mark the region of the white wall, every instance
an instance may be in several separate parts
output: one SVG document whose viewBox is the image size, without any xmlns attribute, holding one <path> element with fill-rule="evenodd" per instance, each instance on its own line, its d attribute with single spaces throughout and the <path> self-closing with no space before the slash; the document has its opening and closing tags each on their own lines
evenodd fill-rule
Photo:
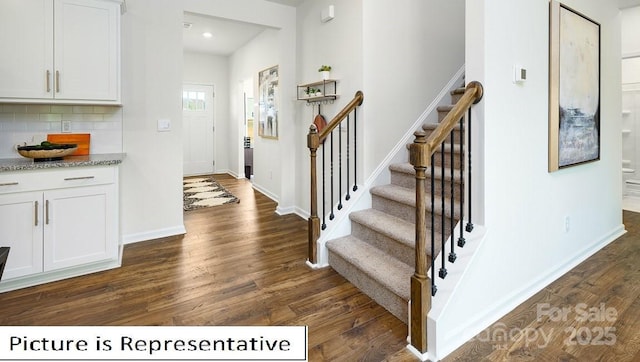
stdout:
<svg viewBox="0 0 640 362">
<path fill-rule="evenodd" d="M 475 119 L 484 136 L 477 144 L 473 154 L 485 160 L 475 169 L 474 180 L 483 180 L 480 192 L 485 202 L 476 206 L 476 215 L 481 215 L 488 231 L 483 247 L 465 273 L 459 289 L 437 318 L 438 339 L 439 358 L 467 340 L 593 253 L 623 233 L 621 210 L 621 158 L 620 15 L 615 3 L 596 0 L 565 0 L 565 4 L 601 23 L 601 160 L 551 173 L 547 172 L 548 136 L 548 43 L 549 4 L 547 0 L 468 0 L 467 34 L 471 40 L 478 34 L 484 34 L 484 41 L 479 44 L 469 44 L 466 55 L 468 67 L 467 80 L 481 80 L 486 92 L 480 108 L 475 109 Z M 528 71 L 528 80 L 522 86 L 511 83 L 513 64 L 522 64 Z M 565 218 L 569 218 L 569 231 L 565 232 Z"/>
<path fill-rule="evenodd" d="M 363 84 L 365 93 L 364 120 L 364 140 L 365 154 L 363 175 L 365 179 L 373 172 L 396 144 L 464 63 L 464 0 L 442 1 L 402 0 L 392 2 L 384 0 L 363 0 Z"/>
<path fill-rule="evenodd" d="M 364 90 L 363 85 L 362 20 L 362 0 L 315 0 L 305 2 L 297 8 L 297 29 L 298 65 L 297 84 L 303 84 L 320 81 L 321 76 L 318 70 L 321 65 L 332 65 L 331 78 L 338 80 L 337 91 L 339 98 L 332 104 L 321 104 L 321 112 L 328 122 L 352 99 L 358 90 Z M 317 106 L 309 107 L 305 101 L 297 101 L 296 133 L 297 141 L 296 161 L 298 166 L 296 178 L 298 183 L 296 205 L 300 214 L 308 213 L 310 205 L 310 159 L 307 144 L 307 135 L 314 116 L 318 111 Z M 325 23 L 321 23 L 321 11 L 330 5 L 334 5 L 335 19 Z M 360 185 L 364 178 L 359 177 Z M 365 106 L 367 97 L 365 93 Z"/>
<path fill-rule="evenodd" d="M 358 183 L 363 185 L 411 126 L 415 122 L 464 63 L 464 2 L 460 0 L 442 2 L 411 0 L 391 2 L 380 0 L 355 1 L 345 0 L 316 0 L 304 2 L 298 9 L 299 84 L 319 80 L 318 67 L 323 64 L 332 64 L 331 77 L 339 80 L 338 91 L 340 98 L 332 105 L 322 106 L 322 113 L 328 121 L 352 99 L 357 90 L 364 91 L 364 102 L 359 112 Z M 302 180 L 298 193 L 298 203 L 300 210 L 309 211 L 309 155 L 305 136 L 313 119 L 311 108 L 300 104 L 298 108 L 299 139 L 303 140 L 298 151 L 298 180 Z M 335 19 L 325 23 L 320 23 L 320 12 L 329 5 L 335 6 Z"/>
<path fill-rule="evenodd" d="M 244 92 L 244 80 L 253 79 L 253 93 L 257 95 L 257 75 L 259 71 L 278 64 L 278 44 L 279 30 L 267 29 L 245 46 L 234 53 L 230 58 L 230 76 L 231 82 L 229 86 L 232 95 L 231 99 L 230 136 L 230 149 L 236 149 L 240 150 L 244 133 L 244 105 L 242 96 Z M 253 139 L 254 143 L 254 162 L 253 169 L 254 177 L 253 182 L 256 187 L 274 199 L 279 201 L 281 175 L 279 171 L 280 163 L 277 156 L 281 151 L 282 147 L 293 146 L 281 144 L 280 140 L 267 139 L 258 136 L 258 109 L 257 105 L 258 99 L 254 99 L 254 114 L 256 115 Z M 240 151 L 233 153 L 230 163 L 237 174 L 243 175 L 244 170 Z M 282 120 L 279 116 L 278 133 L 284 132 Z M 287 101 L 281 97 L 280 104 Z"/>
<path fill-rule="evenodd" d="M 122 18 L 122 71 L 123 125 L 123 147 L 127 156 L 121 167 L 121 231 L 125 243 L 184 233 L 182 202 L 182 115 L 181 98 L 183 63 L 182 56 L 182 24 L 183 12 L 180 3 L 172 0 L 128 0 L 127 11 Z M 171 132 L 157 132 L 157 119 L 171 119 Z"/>
<path fill-rule="evenodd" d="M 225 56 L 219 56 L 215 55 L 189 52 L 184 52 L 184 60 L 183 79 L 184 83 L 192 84 L 213 85 L 215 94 L 214 101 L 214 125 L 216 129 L 214 141 L 215 172 L 226 172 L 230 169 L 229 156 L 229 127 L 230 123 L 229 106 L 230 102 L 229 79 L 229 58 Z"/>
<path fill-rule="evenodd" d="M 625 56 L 631 55 L 640 56 L 640 38 L 638 35 L 638 31 L 640 31 L 640 6 L 626 9 L 621 12 L 622 14 L 621 18 L 622 24 L 621 28 L 622 30 L 622 55 Z"/>
<path fill-rule="evenodd" d="M 276 52 L 277 58 L 271 61 L 256 59 L 249 61 L 260 63 L 255 65 L 249 74 L 243 74 L 239 79 L 232 75 L 238 69 L 243 69 L 247 65 L 235 64 L 237 60 L 230 60 L 231 75 L 229 80 L 230 98 L 230 120 L 229 134 L 230 146 L 227 150 L 229 154 L 229 169 L 240 177 L 244 172 L 241 154 L 243 153 L 242 140 L 242 94 L 240 84 L 249 77 L 257 77 L 258 71 L 273 65 L 279 65 L 280 106 L 279 113 L 279 140 L 256 139 L 254 150 L 254 186 L 278 202 L 278 211 L 282 213 L 294 210 L 297 183 L 294 175 L 296 174 L 295 159 L 296 142 L 295 123 L 296 29 L 296 12 L 295 8 L 261 0 L 247 0 L 237 1 L 213 0 L 204 1 L 192 0 L 183 0 L 183 10 L 213 16 L 262 25 L 272 28 L 269 32 L 276 31 L 275 39 L 271 40 L 275 46 L 267 52 Z M 274 34 L 267 33 L 260 36 L 271 36 Z M 232 146 L 237 139 L 237 147 Z"/>
</svg>

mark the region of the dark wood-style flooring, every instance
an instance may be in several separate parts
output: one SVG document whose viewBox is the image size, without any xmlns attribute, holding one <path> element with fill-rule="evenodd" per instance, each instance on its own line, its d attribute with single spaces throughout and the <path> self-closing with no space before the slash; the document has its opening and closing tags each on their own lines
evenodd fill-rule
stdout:
<svg viewBox="0 0 640 362">
<path fill-rule="evenodd" d="M 247 180 L 236 180 L 226 175 L 216 175 L 216 180 L 241 199 L 240 203 L 186 212 L 184 219 L 188 233 L 184 236 L 161 239 L 125 246 L 122 268 L 0 294 L 0 325 L 307 325 L 309 332 L 309 361 L 416 361 L 406 349 L 406 326 L 331 269 L 311 270 L 304 263 L 306 256 L 306 221 L 294 215 L 279 216 L 274 213 L 275 203 L 253 189 Z M 446 361 L 559 360 L 592 361 L 597 360 L 640 361 L 640 302 L 640 214 L 624 213 L 629 233 L 542 291 L 501 320 L 509 328 L 565 328 L 565 324 L 536 320 L 536 305 L 547 302 L 553 307 L 574 306 L 581 301 L 596 307 L 602 303 L 617 310 L 619 315 L 614 324 L 617 341 L 611 346 L 564 346 L 564 337 L 553 339 L 545 349 L 526 347 L 521 339 L 496 347 L 496 343 L 472 340 L 454 352 Z M 570 320 L 566 326 L 596 328 L 603 323 L 580 323 Z"/>
</svg>

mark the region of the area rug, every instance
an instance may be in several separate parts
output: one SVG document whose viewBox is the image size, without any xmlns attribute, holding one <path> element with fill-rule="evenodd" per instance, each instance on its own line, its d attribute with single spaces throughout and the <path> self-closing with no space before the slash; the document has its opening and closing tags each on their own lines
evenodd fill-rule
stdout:
<svg viewBox="0 0 640 362">
<path fill-rule="evenodd" d="M 215 206 L 232 203 L 240 203 L 239 199 L 229 192 L 211 177 L 204 177 L 198 178 L 191 177 L 183 179 L 183 203 L 185 211 Z"/>
</svg>

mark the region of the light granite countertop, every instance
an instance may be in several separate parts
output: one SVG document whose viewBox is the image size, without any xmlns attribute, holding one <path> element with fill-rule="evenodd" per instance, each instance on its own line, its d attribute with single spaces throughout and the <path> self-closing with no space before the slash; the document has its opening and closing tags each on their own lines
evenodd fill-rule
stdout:
<svg viewBox="0 0 640 362">
<path fill-rule="evenodd" d="M 83 156 L 66 156 L 63 160 L 53 161 L 36 162 L 31 159 L 25 158 L 18 158 L 0 159 L 0 172 L 24 171 L 29 170 L 36 170 L 56 168 L 84 167 L 89 166 L 100 166 L 117 165 L 122 162 L 126 155 L 125 153 L 113 153 L 111 154 L 94 154 Z"/>
</svg>

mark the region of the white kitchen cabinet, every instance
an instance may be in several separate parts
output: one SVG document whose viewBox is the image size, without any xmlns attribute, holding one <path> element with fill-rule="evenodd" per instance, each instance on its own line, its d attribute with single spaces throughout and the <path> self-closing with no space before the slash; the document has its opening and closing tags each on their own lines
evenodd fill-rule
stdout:
<svg viewBox="0 0 640 362">
<path fill-rule="evenodd" d="M 9 290 L 119 266 L 118 206 L 117 185 L 117 166 L 104 167 L 84 167 L 0 174 L 0 246 L 11 247 L 4 274 L 0 286 L 0 291 Z"/>
<path fill-rule="evenodd" d="M 2 50 L 0 57 L 0 102 L 95 104 L 120 104 L 120 2 L 105 0 L 1 0 L 0 5 L 0 46 Z"/>
<path fill-rule="evenodd" d="M 42 272 L 43 268 L 42 258 L 43 254 L 43 230 L 41 217 L 42 211 L 42 192 L 24 192 L 22 193 L 0 195 L 0 246 L 10 246 L 10 256 L 7 261 L 3 275 L 3 280 L 9 279 Z M 0 185 L 0 190 L 7 186 Z"/>
</svg>

